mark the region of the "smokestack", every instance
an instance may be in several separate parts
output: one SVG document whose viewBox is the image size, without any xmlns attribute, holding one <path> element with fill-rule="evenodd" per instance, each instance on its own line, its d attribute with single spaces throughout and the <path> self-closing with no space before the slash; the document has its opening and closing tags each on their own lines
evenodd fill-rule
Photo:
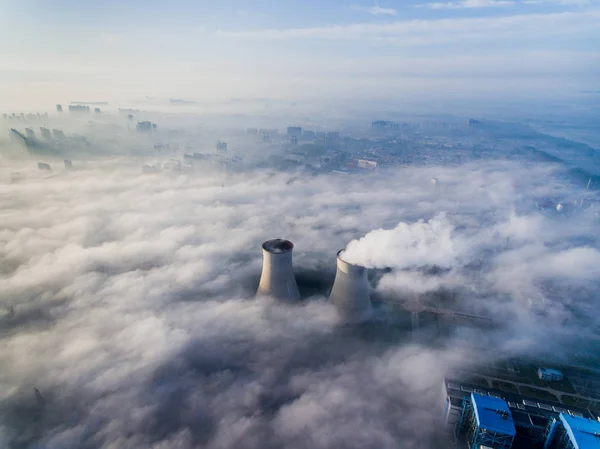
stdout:
<svg viewBox="0 0 600 449">
<path fill-rule="evenodd" d="M 354 265 L 344 261 L 341 257 L 344 250 L 340 250 L 337 254 L 337 271 L 333 287 L 329 297 L 330 301 L 333 303 L 342 319 L 347 323 L 355 324 L 367 321 L 372 317 L 372 306 L 369 294 L 369 285 L 367 277 L 367 270 L 364 266 Z"/>
<path fill-rule="evenodd" d="M 294 246 L 292 242 L 282 239 L 274 239 L 264 242 L 262 246 L 263 252 L 263 266 L 259 286 L 257 291 L 257 295 L 270 296 L 277 299 L 287 301 L 296 301 L 300 299 L 300 294 L 295 279 L 292 263 L 292 251 Z"/>
</svg>

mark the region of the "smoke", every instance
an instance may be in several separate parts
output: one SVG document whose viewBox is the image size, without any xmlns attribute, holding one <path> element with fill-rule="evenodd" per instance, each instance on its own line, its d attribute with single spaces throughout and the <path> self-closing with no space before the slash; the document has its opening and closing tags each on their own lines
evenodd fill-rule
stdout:
<svg viewBox="0 0 600 449">
<path fill-rule="evenodd" d="M 447 267 L 455 264 L 457 255 L 456 244 L 453 234 L 454 228 L 444 214 L 440 214 L 426 222 L 422 219 L 412 224 L 401 222 L 392 230 L 379 229 L 370 232 L 361 239 L 350 242 L 343 254 L 343 259 L 350 263 L 371 268 L 393 267 L 399 269 L 423 265 L 436 265 Z"/>
<path fill-rule="evenodd" d="M 594 293 L 598 277 L 597 216 L 593 208 L 583 208 L 574 216 L 545 216 L 534 207 L 538 197 L 577 195 L 577 188 L 555 181 L 564 174 L 554 167 L 484 161 L 453 167 L 404 168 L 363 177 L 324 175 L 309 177 L 255 170 L 237 174 L 139 174 L 138 159 L 87 163 L 82 170 L 48 175 L 22 167 L 23 181 L 8 183 L 14 164 L 0 166 L 0 299 L 6 312 L 0 318 L 0 445 L 4 447 L 90 448 L 266 448 L 439 447 L 437 419 L 441 381 L 446 370 L 480 361 L 471 345 L 487 340 L 506 352 L 540 354 L 548 343 L 559 358 L 569 356 L 567 334 L 596 326 Z M 385 319 L 360 329 L 343 328 L 325 297 L 333 281 L 336 251 L 348 247 L 344 257 L 371 267 L 389 268 L 375 283 L 376 293 L 424 295 L 450 289 L 457 294 L 458 306 L 478 308 L 499 317 L 515 318 L 515 327 L 446 339 L 434 348 L 412 343 L 406 332 L 397 332 Z M 261 269 L 261 242 L 273 238 L 288 238 L 295 244 L 294 259 L 299 288 L 308 298 L 296 307 L 254 297 Z M 433 175 L 439 180 L 434 189 L 429 182 Z"/>
</svg>

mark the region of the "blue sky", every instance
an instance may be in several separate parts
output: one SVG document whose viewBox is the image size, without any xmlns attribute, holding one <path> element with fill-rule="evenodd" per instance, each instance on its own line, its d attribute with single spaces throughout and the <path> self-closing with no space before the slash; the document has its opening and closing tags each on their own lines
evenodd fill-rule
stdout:
<svg viewBox="0 0 600 449">
<path fill-rule="evenodd" d="M 107 95 L 136 97 L 142 95 L 206 97 L 219 96 L 286 96 L 313 94 L 347 95 L 352 92 L 381 91 L 384 84 L 389 92 L 458 92 L 475 89 L 486 91 L 600 88 L 600 0 L 553 0 L 355 1 L 307 0 L 270 1 L 114 0 L 0 0 L 0 93 L 14 99 L 33 95 Z"/>
</svg>

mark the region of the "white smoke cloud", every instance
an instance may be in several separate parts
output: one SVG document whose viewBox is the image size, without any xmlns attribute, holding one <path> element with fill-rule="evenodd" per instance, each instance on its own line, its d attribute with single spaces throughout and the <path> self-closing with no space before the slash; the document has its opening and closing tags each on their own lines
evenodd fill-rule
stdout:
<svg viewBox="0 0 600 449">
<path fill-rule="evenodd" d="M 380 268 L 385 267 L 404 268 L 415 266 L 429 265 L 452 266 L 456 262 L 457 252 L 453 234 L 454 227 L 442 213 L 428 221 L 420 220 L 412 224 L 401 222 L 392 230 L 379 229 L 371 232 L 361 239 L 350 242 L 343 254 L 343 259 L 350 263 L 365 266 L 369 268 Z"/>
</svg>

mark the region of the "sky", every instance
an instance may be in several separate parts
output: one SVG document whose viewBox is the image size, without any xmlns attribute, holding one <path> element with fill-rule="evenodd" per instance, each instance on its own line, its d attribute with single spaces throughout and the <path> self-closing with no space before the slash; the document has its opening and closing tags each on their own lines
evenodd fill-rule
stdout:
<svg viewBox="0 0 600 449">
<path fill-rule="evenodd" d="M 33 99 L 58 99 L 62 97 L 117 100 L 151 96 L 205 98 L 254 97 L 293 98 L 343 97 L 370 98 L 416 94 L 429 95 L 505 96 L 512 93 L 542 95 L 597 90 L 600 71 L 599 29 L 600 7 L 599 0 L 527 0 L 383 1 L 379 2 L 296 0 L 282 2 L 229 0 L 217 2 L 181 0 L 168 1 L 118 1 L 32 0 L 14 1 L 0 0 L 0 91 L 6 104 L 31 103 Z"/>
</svg>

